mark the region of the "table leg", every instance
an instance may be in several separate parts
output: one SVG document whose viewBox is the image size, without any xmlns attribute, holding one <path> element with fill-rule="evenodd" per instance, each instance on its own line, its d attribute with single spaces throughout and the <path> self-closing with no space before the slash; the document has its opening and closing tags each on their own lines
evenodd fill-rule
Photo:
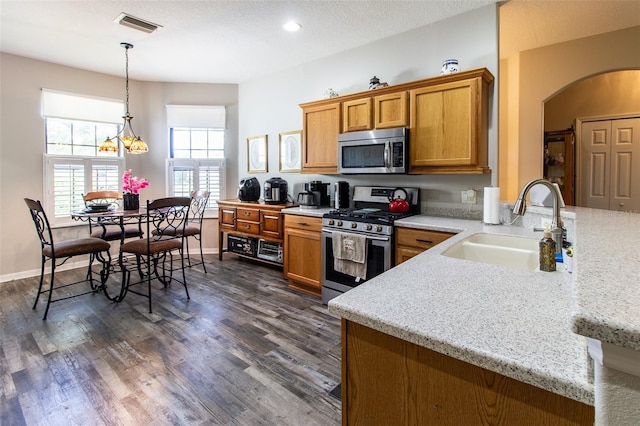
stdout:
<svg viewBox="0 0 640 426">
<path fill-rule="evenodd" d="M 220 230 L 218 234 L 219 234 L 218 238 L 219 256 L 219 261 L 222 261 L 223 249 L 224 231 Z"/>
</svg>

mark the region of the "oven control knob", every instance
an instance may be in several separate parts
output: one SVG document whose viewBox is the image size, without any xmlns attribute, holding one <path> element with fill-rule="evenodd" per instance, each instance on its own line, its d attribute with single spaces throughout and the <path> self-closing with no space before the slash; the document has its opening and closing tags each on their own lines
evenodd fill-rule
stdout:
<svg viewBox="0 0 640 426">
<path fill-rule="evenodd" d="M 343 222 L 339 220 L 337 222 L 337 226 L 339 227 L 343 225 Z"/>
<path fill-rule="evenodd" d="M 353 222 L 355 223 L 351 223 L 351 228 L 356 228 L 357 227 L 357 223 Z"/>
<path fill-rule="evenodd" d="M 371 229 L 372 231 L 372 226 L 371 224 L 367 224 L 366 226 L 366 230 L 370 231 Z"/>
<path fill-rule="evenodd" d="M 381 232 L 383 228 L 381 227 L 383 226 L 379 225 L 376 227 L 376 231 L 379 232 Z"/>
<path fill-rule="evenodd" d="M 328 222 L 328 224 L 332 226 L 333 224 L 334 226 L 334 220 L 332 219 L 331 218 Z"/>
</svg>

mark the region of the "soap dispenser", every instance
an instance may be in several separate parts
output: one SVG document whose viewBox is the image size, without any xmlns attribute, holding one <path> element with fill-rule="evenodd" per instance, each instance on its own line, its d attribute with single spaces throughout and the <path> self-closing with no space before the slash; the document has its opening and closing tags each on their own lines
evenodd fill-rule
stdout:
<svg viewBox="0 0 640 426">
<path fill-rule="evenodd" d="M 556 271 L 556 244 L 552 237 L 551 233 L 548 227 L 544 231 L 543 237 L 539 243 L 539 266 L 541 271 L 548 271 L 546 272 Z"/>
</svg>

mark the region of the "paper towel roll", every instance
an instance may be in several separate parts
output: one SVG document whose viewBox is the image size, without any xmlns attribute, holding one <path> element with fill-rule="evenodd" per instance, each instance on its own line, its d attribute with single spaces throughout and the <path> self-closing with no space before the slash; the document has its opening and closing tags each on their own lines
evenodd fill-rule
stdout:
<svg viewBox="0 0 640 426">
<path fill-rule="evenodd" d="M 484 201 L 483 222 L 489 224 L 500 224 L 500 188 L 496 187 L 484 187 Z"/>
</svg>

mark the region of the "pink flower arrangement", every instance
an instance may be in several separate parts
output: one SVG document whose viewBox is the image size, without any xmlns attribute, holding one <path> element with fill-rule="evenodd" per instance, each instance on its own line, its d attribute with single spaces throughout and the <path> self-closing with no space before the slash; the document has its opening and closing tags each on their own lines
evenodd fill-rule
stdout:
<svg viewBox="0 0 640 426">
<path fill-rule="evenodd" d="M 131 169 L 124 171 L 123 178 L 123 184 L 122 189 L 124 193 L 138 194 L 140 190 L 145 188 L 149 186 L 149 182 L 145 179 L 135 176 L 131 177 Z"/>
</svg>

